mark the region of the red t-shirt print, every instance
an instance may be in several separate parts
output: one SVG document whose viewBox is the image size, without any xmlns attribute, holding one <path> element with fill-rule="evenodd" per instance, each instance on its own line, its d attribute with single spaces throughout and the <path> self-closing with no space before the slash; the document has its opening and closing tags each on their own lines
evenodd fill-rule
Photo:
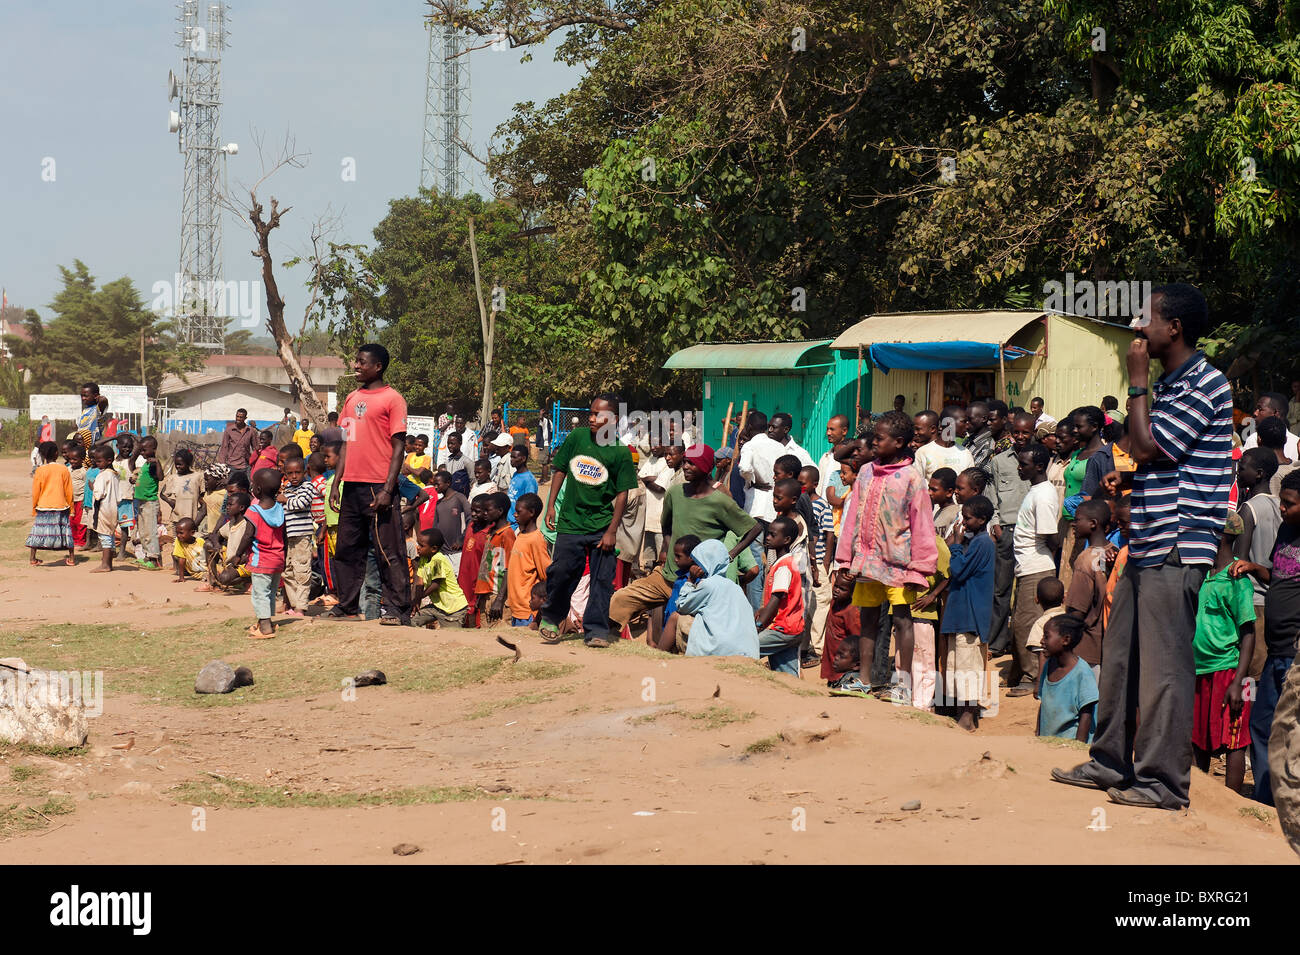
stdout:
<svg viewBox="0 0 1300 955">
<path fill-rule="evenodd" d="M 804 603 L 802 591 L 802 580 L 793 555 L 787 553 L 774 563 L 766 578 L 761 604 L 766 605 L 774 593 L 783 595 L 773 620 L 769 625 L 770 628 L 790 635 L 801 634 L 804 624 Z"/>
<path fill-rule="evenodd" d="M 382 483 L 387 480 L 392 450 L 391 440 L 394 435 L 406 433 L 407 425 L 407 405 L 397 390 L 387 385 L 378 388 L 369 390 L 359 389 L 349 394 L 345 400 L 339 421 L 347 447 L 347 458 L 342 478 L 345 482 Z"/>
</svg>

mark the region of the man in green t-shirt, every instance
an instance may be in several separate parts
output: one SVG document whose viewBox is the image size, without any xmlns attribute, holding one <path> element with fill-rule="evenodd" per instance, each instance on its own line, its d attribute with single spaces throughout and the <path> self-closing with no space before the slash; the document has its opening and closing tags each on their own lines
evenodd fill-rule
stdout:
<svg viewBox="0 0 1300 955">
<path fill-rule="evenodd" d="M 610 647 L 609 612 L 613 586 L 616 530 L 623 517 L 629 490 L 638 485 L 630 450 L 619 442 L 616 429 L 618 401 L 604 394 L 591 402 L 588 428 L 574 428 L 556 451 L 552 463 L 554 470 L 547 501 L 545 526 L 557 532 L 547 576 L 547 598 L 540 612 L 539 632 L 544 643 L 553 644 L 560 642 L 558 624 L 568 616 L 572 596 L 589 563 L 590 571 L 590 594 L 583 619 L 584 641 L 589 648 Z M 557 498 L 562 487 L 566 496 L 557 521 Z"/>
<path fill-rule="evenodd" d="M 669 600 L 676 575 L 675 563 L 669 560 L 677 539 L 689 534 L 704 540 L 724 540 L 729 531 L 737 538 L 727 552 L 733 566 L 738 554 L 747 549 L 762 529 L 754 518 L 740 508 L 726 491 L 715 489 L 711 478 L 715 455 L 708 445 L 698 444 L 686 449 L 682 470 L 684 483 L 673 486 L 665 493 L 661 516 L 663 547 L 659 555 L 659 569 L 619 590 L 614 596 L 609 609 L 610 623 L 619 630 L 642 613 L 658 612 Z"/>
</svg>

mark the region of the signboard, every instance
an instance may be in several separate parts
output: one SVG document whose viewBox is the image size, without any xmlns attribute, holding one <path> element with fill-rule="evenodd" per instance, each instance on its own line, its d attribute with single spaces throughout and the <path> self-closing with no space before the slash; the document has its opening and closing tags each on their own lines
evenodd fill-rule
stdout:
<svg viewBox="0 0 1300 955">
<path fill-rule="evenodd" d="M 142 385 L 100 385 L 100 395 L 108 399 L 108 406 L 110 414 L 114 417 L 119 417 L 125 415 L 142 415 L 147 414 L 148 410 L 147 406 L 148 402 L 147 389 Z"/>
<path fill-rule="evenodd" d="M 62 420 L 75 421 L 80 414 L 82 409 L 80 396 L 75 394 L 55 394 L 51 395 L 29 395 L 29 416 L 34 421 L 39 421 L 42 417 L 47 416 L 52 420 Z"/>
<path fill-rule="evenodd" d="M 423 434 L 427 436 L 432 440 L 432 436 L 436 430 L 436 419 L 432 417 L 407 415 L 407 433 L 411 435 Z"/>
</svg>

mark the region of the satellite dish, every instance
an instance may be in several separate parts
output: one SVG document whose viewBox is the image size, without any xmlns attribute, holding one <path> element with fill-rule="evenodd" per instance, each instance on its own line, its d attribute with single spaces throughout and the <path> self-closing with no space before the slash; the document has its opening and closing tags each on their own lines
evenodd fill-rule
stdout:
<svg viewBox="0 0 1300 955">
<path fill-rule="evenodd" d="M 175 99 L 179 93 L 179 82 L 173 71 L 169 70 L 168 85 L 168 96 L 169 100 Z"/>
<path fill-rule="evenodd" d="M 174 133 L 178 131 L 180 126 L 180 118 L 178 113 L 173 110 L 169 110 L 168 117 L 168 130 L 170 133 Z"/>
</svg>

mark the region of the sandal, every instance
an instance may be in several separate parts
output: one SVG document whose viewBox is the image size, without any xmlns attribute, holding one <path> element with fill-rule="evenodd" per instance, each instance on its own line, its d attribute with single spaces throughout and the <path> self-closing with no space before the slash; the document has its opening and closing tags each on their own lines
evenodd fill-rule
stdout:
<svg viewBox="0 0 1300 955">
<path fill-rule="evenodd" d="M 252 625 L 246 632 L 247 636 L 252 639 L 272 639 L 275 635 L 273 631 L 271 634 L 263 633 L 257 625 Z"/>
<path fill-rule="evenodd" d="M 542 643 L 548 645 L 557 645 L 562 642 L 563 638 L 558 629 L 546 624 L 539 625 L 539 633 Z"/>
<path fill-rule="evenodd" d="M 65 566 L 76 566 L 76 562 L 75 557 L 69 557 L 64 558 L 63 562 Z"/>
<path fill-rule="evenodd" d="M 402 626 L 403 622 L 399 617 L 391 616 L 383 616 L 379 621 L 381 625 L 388 626 Z"/>
<path fill-rule="evenodd" d="M 32 566 L 41 566 L 43 562 L 38 559 L 30 559 L 28 563 Z"/>
</svg>

